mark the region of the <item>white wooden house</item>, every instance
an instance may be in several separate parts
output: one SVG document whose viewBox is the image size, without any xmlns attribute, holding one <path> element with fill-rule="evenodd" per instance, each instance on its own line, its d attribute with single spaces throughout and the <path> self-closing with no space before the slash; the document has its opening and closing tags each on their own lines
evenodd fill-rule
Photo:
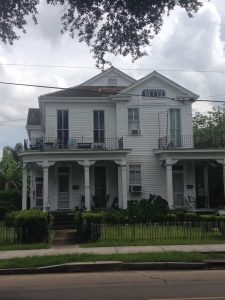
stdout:
<svg viewBox="0 0 225 300">
<path fill-rule="evenodd" d="M 168 200 L 170 208 L 179 207 L 196 208 L 196 200 L 197 192 L 195 174 L 196 161 L 204 163 L 202 193 L 205 198 L 203 207 L 208 207 L 208 172 L 207 164 L 212 161 L 217 161 L 224 166 L 225 152 L 223 148 L 213 149 L 202 147 L 197 148 L 193 139 L 192 120 L 192 103 L 198 99 L 197 95 L 158 73 L 154 72 L 137 81 L 116 68 L 112 67 L 78 86 L 39 96 L 39 108 L 30 108 L 28 112 L 27 125 L 28 139 L 24 142 L 25 149 L 21 155 L 23 159 L 23 209 L 27 209 L 27 179 L 30 175 L 30 206 L 52 211 L 61 210 L 126 208 L 129 200 L 135 199 L 148 198 L 149 194 L 159 195 Z"/>
</svg>

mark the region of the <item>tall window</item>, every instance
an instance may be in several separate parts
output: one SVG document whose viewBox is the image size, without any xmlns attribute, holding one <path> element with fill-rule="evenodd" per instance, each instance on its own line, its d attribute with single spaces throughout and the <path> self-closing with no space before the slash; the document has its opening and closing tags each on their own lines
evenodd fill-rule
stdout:
<svg viewBox="0 0 225 300">
<path fill-rule="evenodd" d="M 129 165 L 129 185 L 141 185 L 141 165 Z"/>
<path fill-rule="evenodd" d="M 172 139 L 175 146 L 181 146 L 181 122 L 180 113 L 180 109 L 170 109 L 170 129 L 171 139 Z"/>
<path fill-rule="evenodd" d="M 68 113 L 68 111 L 66 110 L 58 110 L 57 113 L 57 136 L 59 144 L 59 146 L 63 148 L 64 147 L 68 145 L 69 131 Z"/>
<path fill-rule="evenodd" d="M 104 115 L 104 111 L 100 110 L 102 111 L 94 111 L 94 142 L 97 143 L 103 143 L 104 141 L 105 136 Z"/>
<path fill-rule="evenodd" d="M 129 134 L 136 135 L 138 135 L 140 132 L 140 126 L 139 113 L 139 109 L 137 108 L 129 108 L 128 111 L 128 128 Z"/>
</svg>

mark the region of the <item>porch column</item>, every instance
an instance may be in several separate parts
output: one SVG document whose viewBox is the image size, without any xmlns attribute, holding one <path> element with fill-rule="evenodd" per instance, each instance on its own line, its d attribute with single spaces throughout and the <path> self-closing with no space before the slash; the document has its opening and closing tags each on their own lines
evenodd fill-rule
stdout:
<svg viewBox="0 0 225 300">
<path fill-rule="evenodd" d="M 122 178 L 121 167 L 122 166 L 118 165 L 118 207 L 121 208 L 123 207 L 122 192 Z"/>
<path fill-rule="evenodd" d="M 221 164 L 222 164 L 223 168 L 223 179 L 224 193 L 224 201 L 225 199 L 225 159 L 217 159 L 216 161 Z"/>
<path fill-rule="evenodd" d="M 173 186 L 172 169 L 172 164 L 173 166 L 172 162 L 166 162 L 166 170 L 167 186 L 167 198 L 168 204 L 170 208 L 173 206 Z"/>
<path fill-rule="evenodd" d="M 26 164 L 23 164 L 22 177 L 22 210 L 26 210 L 27 208 L 27 168 Z"/>
<path fill-rule="evenodd" d="M 48 194 L 48 189 L 49 189 L 48 185 L 49 177 L 48 170 L 48 166 L 44 165 L 46 166 L 43 166 L 43 211 L 46 211 L 46 208 L 49 207 Z"/>
<path fill-rule="evenodd" d="M 208 164 L 207 162 L 204 166 L 204 191 L 206 202 L 205 200 L 206 207 L 209 207 L 209 195 L 208 180 Z M 224 164 L 223 167 L 224 169 Z"/>
<path fill-rule="evenodd" d="M 90 167 L 89 163 L 87 163 L 84 165 L 84 169 L 85 185 L 85 204 L 87 211 L 90 211 L 91 207 L 90 202 Z"/>
<path fill-rule="evenodd" d="M 122 173 L 121 171 L 122 175 L 122 205 L 123 209 L 127 209 L 127 166 L 125 161 L 124 163 L 122 163 L 121 167 Z"/>
</svg>

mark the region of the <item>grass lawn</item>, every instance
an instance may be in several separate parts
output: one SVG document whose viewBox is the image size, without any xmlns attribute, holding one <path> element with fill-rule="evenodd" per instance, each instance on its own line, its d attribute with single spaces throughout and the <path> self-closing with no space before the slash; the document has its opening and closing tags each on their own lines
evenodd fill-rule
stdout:
<svg viewBox="0 0 225 300">
<path fill-rule="evenodd" d="M 116 226 L 118 225 L 102 225 L 101 228 L 100 234 L 95 242 L 81 244 L 81 247 L 96 247 L 119 246 L 124 246 L 135 245 L 139 246 L 144 245 L 160 245 L 191 244 L 212 244 L 225 243 L 225 239 L 216 227 L 207 232 L 201 228 L 197 227 L 185 226 L 181 226 L 145 225 L 135 225 L 135 229 L 133 225 Z"/>
<path fill-rule="evenodd" d="M 47 243 L 39 243 L 35 244 L 20 244 L 4 245 L 0 245 L 0 251 L 15 250 L 24 250 L 41 249 L 46 249 L 50 248 L 50 245 Z"/>
<path fill-rule="evenodd" d="M 135 262 L 202 262 L 209 259 L 225 259 L 225 253 L 202 253 L 192 252 L 188 253 L 176 252 L 167 252 L 165 253 L 146 253 L 124 254 L 111 254 L 105 255 L 83 254 L 69 254 L 65 255 L 45 256 L 37 256 L 22 258 L 15 258 L 3 260 L 0 260 L 0 269 L 21 268 L 37 267 L 53 265 L 76 262 L 85 262 L 108 261 Z"/>
</svg>

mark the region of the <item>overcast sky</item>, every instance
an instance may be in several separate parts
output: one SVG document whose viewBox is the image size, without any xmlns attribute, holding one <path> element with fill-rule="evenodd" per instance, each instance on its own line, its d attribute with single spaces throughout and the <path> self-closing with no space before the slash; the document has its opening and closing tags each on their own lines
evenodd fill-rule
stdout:
<svg viewBox="0 0 225 300">
<path fill-rule="evenodd" d="M 15 42 L 13 46 L 5 45 L 0 41 L 0 81 L 67 87 L 77 85 L 99 73 L 95 68 L 95 63 L 88 48 L 85 44 L 60 33 L 60 24 L 61 8 L 53 7 L 42 4 L 39 8 L 38 25 L 34 25 L 29 21 L 26 35 L 22 35 L 20 40 Z M 218 0 L 210 0 L 192 19 L 188 18 L 184 10 L 177 8 L 169 17 L 165 17 L 165 21 L 161 31 L 148 49 L 149 55 L 132 64 L 130 57 L 109 56 L 114 66 L 121 69 L 140 69 L 138 70 L 123 70 L 128 74 L 137 79 L 142 77 L 154 70 L 176 69 L 195 70 L 210 70 L 225 71 L 225 10 L 224 1 Z M 0 85 L 0 150 L 6 145 L 13 145 L 18 142 L 22 142 L 26 136 L 25 123 L 28 107 L 38 107 L 38 96 L 50 91 L 45 89 L 26 87 L 19 87 Z M 224 95 L 219 97 L 214 97 L 214 100 L 225 100 L 225 73 L 169 72 L 161 71 L 162 74 L 200 95 L 202 99 L 212 95 Z M 94 67 L 79 69 L 52 68 L 18 67 L 1 65 L 8 63 L 62 65 L 86 67 Z M 192 106 L 195 111 L 205 112 L 211 107 L 213 103 L 197 103 Z M 10 122 L 5 121 L 24 119 L 20 121 Z M 139 70 L 146 68 L 150 70 Z"/>
</svg>

